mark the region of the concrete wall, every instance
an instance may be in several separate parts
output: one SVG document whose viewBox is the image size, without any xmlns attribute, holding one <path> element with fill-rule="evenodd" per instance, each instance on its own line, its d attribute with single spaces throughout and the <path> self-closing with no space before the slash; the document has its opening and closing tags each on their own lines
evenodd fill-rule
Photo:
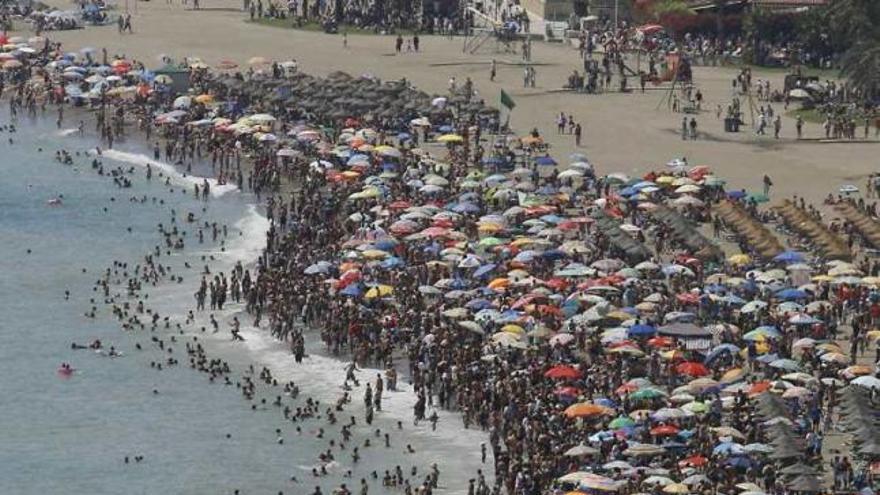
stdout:
<svg viewBox="0 0 880 495">
<path fill-rule="evenodd" d="M 527 10 L 545 19 L 550 20 L 567 21 L 573 10 L 573 4 L 572 0 L 520 0 L 520 4 Z"/>
</svg>

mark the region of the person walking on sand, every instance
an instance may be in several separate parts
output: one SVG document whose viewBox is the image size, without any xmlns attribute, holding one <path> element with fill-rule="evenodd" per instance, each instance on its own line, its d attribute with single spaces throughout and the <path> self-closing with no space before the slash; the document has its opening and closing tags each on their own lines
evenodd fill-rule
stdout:
<svg viewBox="0 0 880 495">
<path fill-rule="evenodd" d="M 682 118 L 681 129 L 681 134 L 682 140 L 687 140 L 688 134 L 688 126 L 687 117 Z"/>
<path fill-rule="evenodd" d="M 576 123 L 574 128 L 575 142 L 576 146 L 579 147 L 581 146 L 582 128 L 580 122 Z"/>
<path fill-rule="evenodd" d="M 803 126 L 804 122 L 802 117 L 798 115 L 796 122 L 796 126 L 797 138 L 798 140 L 802 139 L 802 134 Z"/>
<path fill-rule="evenodd" d="M 775 139 L 779 139 L 779 137 L 782 126 L 781 116 L 777 115 L 774 121 L 774 135 Z"/>
<path fill-rule="evenodd" d="M 697 138 L 697 123 L 696 118 L 692 117 L 689 124 L 690 128 L 690 135 L 692 140 L 696 140 Z"/>
<path fill-rule="evenodd" d="M 496 77 L 497 69 L 496 60 L 492 59 L 490 67 L 490 81 L 494 82 Z"/>
<path fill-rule="evenodd" d="M 768 197 L 770 190 L 773 183 L 769 175 L 765 174 L 763 177 L 763 187 L 764 195 Z"/>
</svg>

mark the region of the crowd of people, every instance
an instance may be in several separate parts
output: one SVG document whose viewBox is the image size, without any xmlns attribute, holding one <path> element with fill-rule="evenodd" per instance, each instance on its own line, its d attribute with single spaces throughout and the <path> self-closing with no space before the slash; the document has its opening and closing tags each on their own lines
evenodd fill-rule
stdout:
<svg viewBox="0 0 880 495">
<path fill-rule="evenodd" d="M 330 33 L 345 32 L 348 28 L 373 31 L 377 33 L 388 34 L 404 30 L 408 30 L 430 34 L 454 34 L 463 32 L 469 26 L 472 19 L 459 2 L 441 3 L 419 0 L 411 0 L 403 2 L 387 2 L 380 0 L 337 0 L 329 2 L 302 0 L 292 0 L 286 4 L 269 0 L 265 3 L 261 0 L 244 0 L 243 10 L 249 13 L 251 20 L 266 19 L 290 19 L 294 25 L 301 26 L 309 22 L 316 22 L 322 25 L 325 31 Z"/>
<path fill-rule="evenodd" d="M 839 434 L 835 424 L 853 411 L 841 406 L 844 396 L 876 406 L 877 370 L 865 360 L 880 310 L 878 267 L 853 245 L 855 261 L 825 258 L 817 247 L 780 226 L 790 248 L 770 258 L 748 250 L 728 257 L 699 231 L 712 220 L 711 206 L 723 201 L 740 202 L 757 215 L 758 194 L 727 190 L 709 168 L 678 160 L 641 177 L 596 174 L 587 157 L 578 153 L 561 163 L 551 156 L 537 129 L 522 137 L 499 133 L 498 112 L 484 105 L 468 82 L 446 95 L 427 95 L 404 80 L 389 82 L 337 73 L 321 79 L 285 70 L 285 63 L 253 59 L 245 71 L 229 60 L 212 68 L 197 60 L 186 61 L 188 91 L 181 95 L 174 81 L 124 57 L 71 56 L 47 40 L 34 40 L 3 66 L 13 110 L 30 113 L 55 103 L 61 127 L 64 105 L 76 101 L 98 109 L 97 128 L 109 148 L 133 120 L 163 159 L 186 169 L 198 158 L 210 156 L 218 185 L 233 182 L 267 200 L 266 249 L 251 272 L 204 285 L 215 307 L 229 290 L 254 318 L 254 325 L 289 343 L 300 360 L 307 337 L 317 333 L 330 353 L 387 371 L 365 400 L 364 415 L 381 414 L 382 389 L 392 389 L 398 378 L 412 382 L 416 395 L 413 422 L 434 421 L 433 409 L 457 410 L 465 428 L 483 429 L 490 439 L 481 457 L 495 468 L 493 478 L 480 471 L 468 491 L 528 495 L 568 490 L 665 493 L 822 491 L 822 471 L 832 466 L 836 487 L 871 490 L 877 454 L 858 441 L 854 449 L 825 446 L 826 437 Z M 193 364 L 217 378 L 227 373 L 192 347 Z M 345 387 L 362 387 L 358 381 L 346 379 Z M 120 317 L 140 326 L 135 314 Z M 430 477 L 419 490 L 431 493 Z"/>
</svg>

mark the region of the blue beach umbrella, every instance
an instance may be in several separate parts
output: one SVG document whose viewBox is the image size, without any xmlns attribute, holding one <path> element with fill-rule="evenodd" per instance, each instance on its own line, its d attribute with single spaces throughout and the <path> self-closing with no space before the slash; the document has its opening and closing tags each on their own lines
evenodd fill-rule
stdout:
<svg viewBox="0 0 880 495">
<path fill-rule="evenodd" d="M 491 273 L 495 269 L 497 265 L 493 263 L 489 263 L 481 266 L 476 269 L 473 274 L 473 278 L 482 278 Z"/>
<path fill-rule="evenodd" d="M 805 260 L 804 254 L 796 251 L 786 251 L 781 253 L 773 258 L 774 262 L 775 261 L 790 263 L 801 262 Z"/>
<path fill-rule="evenodd" d="M 650 325 L 642 324 L 636 324 L 628 329 L 628 336 L 633 337 L 642 337 L 651 336 L 656 333 L 656 328 Z"/>
<path fill-rule="evenodd" d="M 340 294 L 351 297 L 358 297 L 362 294 L 362 290 L 359 285 L 355 284 L 351 284 L 340 291 Z"/>
<path fill-rule="evenodd" d="M 794 300 L 807 298 L 808 296 L 807 292 L 799 289 L 789 288 L 780 291 L 776 293 L 776 297 L 785 300 Z"/>
</svg>

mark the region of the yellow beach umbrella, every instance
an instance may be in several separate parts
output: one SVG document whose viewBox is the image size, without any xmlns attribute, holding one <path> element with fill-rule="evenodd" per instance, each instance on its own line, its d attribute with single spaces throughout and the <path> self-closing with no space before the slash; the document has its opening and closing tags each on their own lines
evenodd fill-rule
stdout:
<svg viewBox="0 0 880 495">
<path fill-rule="evenodd" d="M 748 264 L 752 261 L 750 256 L 746 254 L 738 254 L 728 257 L 728 263 L 732 265 L 739 266 Z"/>
<path fill-rule="evenodd" d="M 364 258 L 372 260 L 373 259 L 383 259 L 389 256 L 389 253 L 380 250 L 373 249 L 369 250 L 366 250 L 361 253 Z"/>
<path fill-rule="evenodd" d="M 681 483 L 673 483 L 663 487 L 662 491 L 666 493 L 675 494 L 686 494 L 690 492 L 690 489 L 685 485 Z"/>
<path fill-rule="evenodd" d="M 443 143 L 459 143 L 463 142 L 464 138 L 457 134 L 446 134 L 438 137 L 436 141 Z"/>
<path fill-rule="evenodd" d="M 745 376 L 745 371 L 740 368 L 733 368 L 724 373 L 721 378 L 721 382 L 730 383 L 736 382 L 741 379 Z"/>
<path fill-rule="evenodd" d="M 521 326 L 513 324 L 507 324 L 501 328 L 501 331 L 509 333 L 520 335 L 525 333 L 524 329 Z"/>
<path fill-rule="evenodd" d="M 373 299 L 379 297 L 383 297 L 391 295 L 393 292 L 393 288 L 388 285 L 378 285 L 369 289 L 365 294 L 365 298 L 369 299 Z"/>
</svg>

